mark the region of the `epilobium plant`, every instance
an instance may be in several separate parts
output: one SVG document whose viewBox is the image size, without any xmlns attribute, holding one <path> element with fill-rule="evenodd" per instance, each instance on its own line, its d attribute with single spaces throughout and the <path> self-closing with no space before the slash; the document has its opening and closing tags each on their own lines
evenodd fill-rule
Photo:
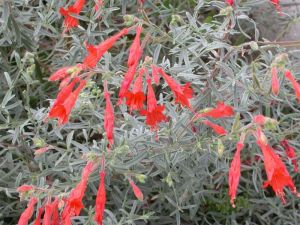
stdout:
<svg viewBox="0 0 300 225">
<path fill-rule="evenodd" d="M 296 52 L 281 47 L 285 42 L 267 41 L 259 35 L 255 21 L 249 16 L 271 7 L 277 14 L 269 15 L 271 22 L 275 17 L 283 21 L 288 19 L 278 1 L 179 1 L 175 0 L 141 1 L 86 1 L 82 0 L 66 1 L 26 1 L 4 2 L 2 11 L 1 70 L 4 75 L 0 112 L 1 128 L 1 193 L 0 204 L 4 224 L 43 224 L 47 225 L 74 224 L 269 224 L 298 223 L 299 187 L 297 153 L 298 155 L 300 85 L 297 80 L 298 70 Z"/>
</svg>

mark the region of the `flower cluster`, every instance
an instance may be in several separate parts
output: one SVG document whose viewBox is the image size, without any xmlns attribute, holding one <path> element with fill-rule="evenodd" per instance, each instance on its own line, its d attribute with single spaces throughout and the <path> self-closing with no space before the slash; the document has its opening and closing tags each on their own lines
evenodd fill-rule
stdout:
<svg viewBox="0 0 300 225">
<path fill-rule="evenodd" d="M 271 186 L 275 193 L 281 200 L 284 205 L 286 203 L 285 198 L 284 187 L 289 187 L 290 190 L 298 196 L 296 189 L 291 177 L 288 172 L 284 164 L 278 155 L 277 155 L 269 144 L 267 138 L 263 132 L 263 128 L 269 124 L 267 123 L 276 123 L 277 121 L 262 115 L 254 116 L 252 123 L 250 125 L 250 130 L 256 139 L 257 144 L 262 151 L 265 169 L 267 176 L 267 180 L 264 184 L 264 188 L 265 187 Z M 235 207 L 234 201 L 236 197 L 237 190 L 241 173 L 240 172 L 241 167 L 240 154 L 244 146 L 244 141 L 246 136 L 246 132 L 243 132 L 240 139 L 237 144 L 236 151 L 230 167 L 229 174 L 229 194 L 231 201 L 232 206 Z M 294 165 L 294 170 L 297 171 L 298 169 L 295 152 L 293 148 L 289 145 L 287 140 L 282 140 L 280 143 L 285 149 L 288 157 L 291 158 Z"/>
</svg>

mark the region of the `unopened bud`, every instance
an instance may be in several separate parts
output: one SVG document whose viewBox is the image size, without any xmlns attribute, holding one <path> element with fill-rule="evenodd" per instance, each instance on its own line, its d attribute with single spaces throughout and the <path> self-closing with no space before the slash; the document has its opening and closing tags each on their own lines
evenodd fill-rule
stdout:
<svg viewBox="0 0 300 225">
<path fill-rule="evenodd" d="M 135 20 L 134 21 L 135 16 L 133 15 L 124 15 L 123 17 L 125 25 L 128 26 L 132 26 L 134 24 Z"/>
<path fill-rule="evenodd" d="M 222 158 L 224 151 L 224 146 L 221 139 L 218 139 L 217 147 L 218 157 L 221 158 Z"/>
</svg>

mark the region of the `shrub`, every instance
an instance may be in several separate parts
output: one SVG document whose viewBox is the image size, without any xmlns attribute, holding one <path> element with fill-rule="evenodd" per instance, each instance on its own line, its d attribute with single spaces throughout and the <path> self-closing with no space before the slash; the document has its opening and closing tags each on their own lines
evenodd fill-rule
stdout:
<svg viewBox="0 0 300 225">
<path fill-rule="evenodd" d="M 299 224 L 297 189 L 299 181 L 297 173 L 298 122 L 299 116 L 300 87 L 296 79 L 298 75 L 297 52 L 284 47 L 295 43 L 269 41 L 260 36 L 257 25 L 268 27 L 275 19 L 287 24 L 289 18 L 283 13 L 276 1 L 180 1 L 176 0 L 136 1 L 4 1 L 1 13 L 1 67 L 2 81 L 0 117 L 1 123 L 1 189 L 0 200 L 2 224 L 38 224 L 40 218 L 46 224 L 85 224 L 106 224 Z M 273 14 L 265 16 L 267 22 L 262 23 L 260 12 L 272 10 Z"/>
</svg>

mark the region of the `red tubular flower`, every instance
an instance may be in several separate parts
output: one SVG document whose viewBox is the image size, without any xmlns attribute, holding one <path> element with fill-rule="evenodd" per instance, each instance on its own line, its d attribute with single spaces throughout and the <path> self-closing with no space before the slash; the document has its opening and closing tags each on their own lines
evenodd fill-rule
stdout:
<svg viewBox="0 0 300 225">
<path fill-rule="evenodd" d="M 191 106 L 189 100 L 193 95 L 193 91 L 190 87 L 190 83 L 186 83 L 184 86 L 180 86 L 173 78 L 169 76 L 164 72 L 162 68 L 159 68 L 159 72 L 161 75 L 165 80 L 171 89 L 173 93 L 175 96 L 175 101 L 176 103 L 180 103 L 183 107 L 185 106 L 189 108 L 191 108 Z"/>
<path fill-rule="evenodd" d="M 278 0 L 271 0 L 271 1 L 274 5 L 276 9 L 276 10 L 280 12 L 281 10 L 280 5 L 280 1 Z"/>
<path fill-rule="evenodd" d="M 288 157 L 288 158 L 292 160 L 292 164 L 294 165 L 294 172 L 298 172 L 298 165 L 295 150 L 288 142 L 286 139 L 283 140 L 279 143 L 283 146 Z"/>
<path fill-rule="evenodd" d="M 62 215 L 62 223 L 67 225 L 71 225 L 71 217 L 79 215 L 81 211 L 84 206 L 82 202 L 85 192 L 86 189 L 89 176 L 92 172 L 94 168 L 94 166 L 93 162 L 88 162 L 83 170 L 81 178 L 81 180 L 77 185 L 71 192 L 69 196 L 66 200 L 66 203 L 61 215 Z"/>
<path fill-rule="evenodd" d="M 87 45 L 88 55 L 84 58 L 83 63 L 86 67 L 93 68 L 95 67 L 97 63 L 106 52 L 114 45 L 117 40 L 128 33 L 128 28 L 124 28 L 118 33 L 102 42 L 96 46 L 91 45 Z"/>
<path fill-rule="evenodd" d="M 287 204 L 284 197 L 285 195 L 284 190 L 283 190 L 285 186 L 289 187 L 289 188 L 292 192 L 296 194 L 297 192 L 294 184 L 284 164 L 281 160 L 278 155 L 275 154 L 271 147 L 258 139 L 257 142 L 258 146 L 261 148 L 263 155 L 265 168 L 267 175 L 268 180 L 264 183 L 264 187 L 266 187 L 271 186 L 274 191 L 275 192 L 277 197 L 279 197 L 283 204 Z"/>
<path fill-rule="evenodd" d="M 52 107 L 49 113 L 48 117 L 51 118 L 57 118 L 59 119 L 58 124 L 59 122 L 59 125 L 67 123 L 69 119 L 70 114 L 74 106 L 79 95 L 81 90 L 85 87 L 87 81 L 81 80 L 78 87 L 72 92 L 70 92 L 70 88 L 69 86 L 73 87 L 75 85 L 71 83 L 71 84 L 61 91 L 62 93 L 59 94 L 56 101 Z"/>
<path fill-rule="evenodd" d="M 241 166 L 240 155 L 242 148 L 243 150 L 244 145 L 240 140 L 237 144 L 236 149 L 236 151 L 229 170 L 229 191 L 230 201 L 234 209 L 235 208 L 234 199 L 235 201 L 238 185 L 239 185 L 240 175 L 241 174 L 240 171 Z"/>
<path fill-rule="evenodd" d="M 44 211 L 44 208 L 42 207 L 41 206 L 38 210 L 38 214 L 36 220 L 35 220 L 33 225 L 41 225 L 41 218 Z"/>
<path fill-rule="evenodd" d="M 201 116 L 207 117 L 205 116 L 211 117 L 217 119 L 217 118 L 228 117 L 234 115 L 233 108 L 231 106 L 227 105 L 222 102 L 217 102 L 217 104 L 216 108 L 214 108 L 206 112 L 202 113 L 201 112 Z"/>
<path fill-rule="evenodd" d="M 94 218 L 98 225 L 102 225 L 103 224 L 104 208 L 105 210 L 106 198 L 105 181 L 105 172 L 103 168 L 102 171 L 100 173 L 100 182 L 97 194 L 96 201 L 95 212 L 95 216 Z"/>
<path fill-rule="evenodd" d="M 65 78 L 60 82 L 59 89 L 60 90 L 69 84 L 72 79 L 72 78 L 73 77 L 69 76 Z"/>
<path fill-rule="evenodd" d="M 49 201 L 45 206 L 45 212 L 43 220 L 43 225 L 51 225 L 51 221 L 52 221 L 51 219 L 53 211 L 53 207 L 51 202 Z"/>
<path fill-rule="evenodd" d="M 107 82 L 105 79 L 104 84 L 104 94 L 106 101 L 106 105 L 104 117 L 104 129 L 106 133 L 107 138 L 109 143 L 109 150 L 112 145 L 113 145 L 114 141 L 113 131 L 114 127 L 114 110 L 110 99 L 110 95 L 108 91 Z"/>
<path fill-rule="evenodd" d="M 257 124 L 257 125 L 261 125 L 261 126 L 265 124 L 267 119 L 265 116 L 261 115 L 257 115 L 253 117 L 253 122 Z"/>
<path fill-rule="evenodd" d="M 127 64 L 129 68 L 130 67 L 138 63 L 140 59 L 142 53 L 142 49 L 140 43 L 140 36 L 142 31 L 142 27 L 141 26 L 137 26 L 136 30 L 136 34 L 135 38 L 130 47 L 128 60 Z"/>
<path fill-rule="evenodd" d="M 58 225 L 60 224 L 59 217 L 59 211 L 58 207 L 59 201 L 57 197 L 53 202 L 52 205 L 53 210 L 52 219 L 52 225 Z"/>
<path fill-rule="evenodd" d="M 50 81 L 54 81 L 61 80 L 65 78 L 69 75 L 68 70 L 72 68 L 72 66 L 66 66 L 68 67 L 64 67 L 58 70 L 50 76 L 48 80 Z"/>
<path fill-rule="evenodd" d="M 23 184 L 25 185 L 22 185 L 19 187 L 17 189 L 18 192 L 26 192 L 30 191 L 34 189 L 34 186 L 30 185 Z"/>
<path fill-rule="evenodd" d="M 134 182 L 131 178 L 129 181 L 129 182 L 131 186 L 135 196 L 138 200 L 143 201 L 143 194 L 139 188 Z"/>
<path fill-rule="evenodd" d="M 201 121 L 201 122 L 208 126 L 212 128 L 216 134 L 221 135 L 225 135 L 227 134 L 226 130 L 222 127 L 216 124 L 215 124 L 208 120 L 205 120 Z"/>
<path fill-rule="evenodd" d="M 167 120 L 163 112 L 165 108 L 163 105 L 157 105 L 157 101 L 156 100 L 154 91 L 151 84 L 151 79 L 149 78 L 147 78 L 148 93 L 147 94 L 147 110 L 141 110 L 141 115 L 147 116 L 146 117 L 146 124 L 149 125 L 154 131 L 157 127 L 157 124 L 163 121 L 165 121 Z"/>
<path fill-rule="evenodd" d="M 85 3 L 85 0 L 77 0 L 75 3 L 66 9 L 62 8 L 60 8 L 60 13 L 65 17 L 64 24 L 64 25 L 68 31 L 71 28 L 79 26 L 78 25 L 78 19 L 72 16 L 71 14 L 74 14 L 79 15 Z"/>
<path fill-rule="evenodd" d="M 128 90 L 134 78 L 135 72 L 136 74 L 137 64 L 132 65 L 134 66 L 129 67 L 129 68 L 125 75 L 121 84 L 121 86 L 119 92 L 119 97 L 118 104 L 120 104 L 122 103 L 122 99 L 125 97 Z"/>
<path fill-rule="evenodd" d="M 152 64 L 151 65 L 152 73 L 152 77 L 155 84 L 158 85 L 159 83 L 159 72 L 158 71 L 159 69 L 156 65 Z"/>
<path fill-rule="evenodd" d="M 38 199 L 34 197 L 30 199 L 26 209 L 24 211 L 21 215 L 18 222 L 18 225 L 27 225 L 30 219 L 31 218 L 34 211 L 34 207 L 38 201 Z"/>
<path fill-rule="evenodd" d="M 285 77 L 291 82 L 295 92 L 295 94 L 299 102 L 300 102 L 300 85 L 289 70 L 288 69 L 285 73 Z"/>
<path fill-rule="evenodd" d="M 271 86 L 272 92 L 276 97 L 279 93 L 280 87 L 277 71 L 277 69 L 274 65 L 274 67 L 272 67 L 271 71 L 272 75 Z"/>
<path fill-rule="evenodd" d="M 130 109 L 130 111 L 135 110 L 140 110 L 143 108 L 143 104 L 146 98 L 144 93 L 142 89 L 143 87 L 143 76 L 145 72 L 145 68 L 143 67 L 139 70 L 139 74 L 135 81 L 134 85 L 133 86 L 132 91 L 127 91 L 126 96 L 126 104 Z"/>
<path fill-rule="evenodd" d="M 232 6 L 234 5 L 234 0 L 226 0 L 226 3 Z"/>
<path fill-rule="evenodd" d="M 126 97 L 126 94 L 134 78 L 139 62 L 140 58 L 142 54 L 142 49 L 140 45 L 140 35 L 142 31 L 142 27 L 138 26 L 136 30 L 136 35 L 134 40 L 130 47 L 130 50 L 128 60 L 128 70 L 125 75 L 120 87 L 118 104 L 121 104 L 124 97 Z"/>
</svg>

